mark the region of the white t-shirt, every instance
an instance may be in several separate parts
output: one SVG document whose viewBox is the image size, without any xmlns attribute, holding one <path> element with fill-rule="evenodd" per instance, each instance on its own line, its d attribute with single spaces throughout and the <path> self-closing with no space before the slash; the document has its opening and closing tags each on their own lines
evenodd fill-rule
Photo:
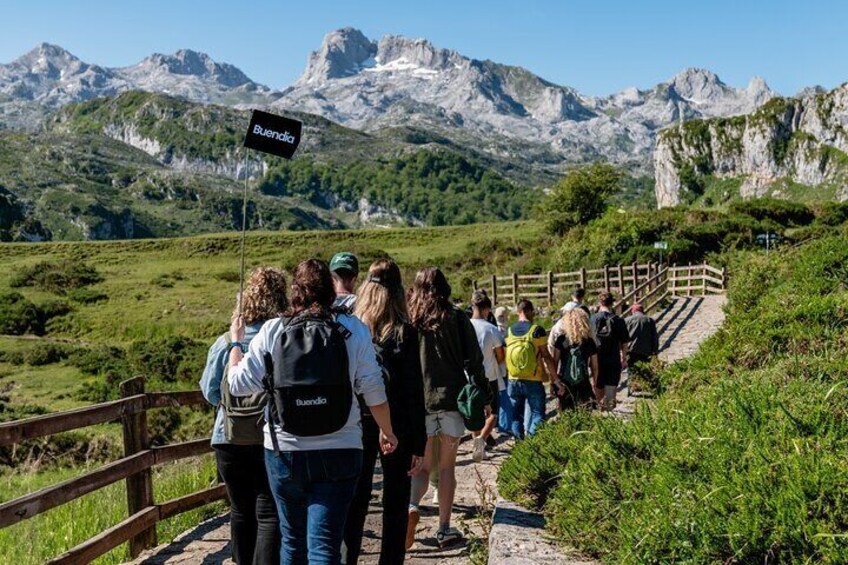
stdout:
<svg viewBox="0 0 848 565">
<path fill-rule="evenodd" d="M 479 344 L 483 354 L 483 364 L 486 375 L 489 381 L 497 381 L 499 372 L 497 360 L 493 349 L 503 346 L 503 339 L 500 332 L 496 326 L 483 319 L 470 319 L 475 330 Z"/>
</svg>

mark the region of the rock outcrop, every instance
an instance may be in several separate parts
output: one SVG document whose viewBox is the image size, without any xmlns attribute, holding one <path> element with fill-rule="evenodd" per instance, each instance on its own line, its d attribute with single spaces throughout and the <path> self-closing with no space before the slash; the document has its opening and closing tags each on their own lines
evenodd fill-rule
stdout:
<svg viewBox="0 0 848 565">
<path fill-rule="evenodd" d="M 657 201 L 659 206 L 671 206 L 700 197 L 707 177 L 740 179 L 739 195 L 743 197 L 775 196 L 786 197 L 806 187 L 815 187 L 820 197 L 848 200 L 848 83 L 829 92 L 808 91 L 803 98 L 774 98 L 753 113 L 743 116 L 690 121 L 663 131 L 659 134 L 654 156 Z"/>
</svg>

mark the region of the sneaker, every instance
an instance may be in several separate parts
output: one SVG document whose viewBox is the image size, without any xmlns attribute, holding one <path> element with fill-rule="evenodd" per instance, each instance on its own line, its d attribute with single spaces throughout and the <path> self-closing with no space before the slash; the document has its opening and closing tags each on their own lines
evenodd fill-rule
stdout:
<svg viewBox="0 0 848 565">
<path fill-rule="evenodd" d="M 420 520 L 420 511 L 416 508 L 411 507 L 409 510 L 408 519 L 408 523 L 406 539 L 406 549 L 409 550 L 414 545 L 415 541 L 416 528 Z"/>
<path fill-rule="evenodd" d="M 440 549 L 443 549 L 459 542 L 463 539 L 463 535 L 456 528 L 450 527 L 443 530 L 439 530 L 436 535 L 436 539 Z"/>
<path fill-rule="evenodd" d="M 474 462 L 481 463 L 484 457 L 484 451 L 486 443 L 484 437 L 474 437 L 473 440 L 472 458 Z"/>
</svg>

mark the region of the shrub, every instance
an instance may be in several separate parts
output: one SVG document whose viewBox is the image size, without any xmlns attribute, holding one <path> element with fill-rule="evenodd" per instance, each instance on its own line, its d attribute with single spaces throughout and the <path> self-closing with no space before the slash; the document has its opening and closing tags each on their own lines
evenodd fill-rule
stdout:
<svg viewBox="0 0 848 565">
<path fill-rule="evenodd" d="M 21 294 L 16 292 L 0 294 L 0 334 L 13 335 L 22 335 L 28 333 L 43 334 L 43 316 L 40 309 Z"/>
<path fill-rule="evenodd" d="M 67 358 L 71 353 L 68 347 L 61 344 L 48 342 L 42 343 L 26 351 L 23 356 L 23 361 L 32 366 L 42 366 L 57 363 Z"/>
<path fill-rule="evenodd" d="M 59 294 L 65 294 L 69 291 L 101 282 L 103 278 L 94 268 L 79 261 L 66 260 L 55 262 L 42 262 L 25 269 L 10 280 L 10 286 L 15 287 L 31 286 L 42 290 Z"/>
<path fill-rule="evenodd" d="M 127 353 L 130 366 L 134 373 L 142 375 L 151 380 L 157 380 L 167 383 L 179 381 L 193 382 L 198 380 L 203 369 L 205 360 L 206 348 L 203 344 L 181 336 L 174 336 L 148 341 L 137 341 L 132 343 Z"/>
<path fill-rule="evenodd" d="M 731 204 L 729 209 L 731 213 L 747 215 L 759 220 L 770 220 L 783 227 L 802 226 L 810 224 L 815 218 L 813 211 L 806 205 L 799 203 L 785 200 L 770 198 L 760 198 L 735 202 Z"/>
<path fill-rule="evenodd" d="M 66 294 L 69 299 L 82 304 L 90 304 L 109 299 L 108 296 L 103 292 L 97 290 L 86 288 L 76 288 L 68 291 Z"/>
<path fill-rule="evenodd" d="M 592 165 L 578 168 L 571 171 L 551 189 L 550 193 L 540 202 L 535 212 L 536 216 L 544 225 L 548 233 L 562 235 L 574 226 L 584 224 L 602 215 L 606 208 L 610 197 L 621 190 L 621 183 L 624 176 L 620 170 L 610 164 L 596 163 Z"/>
</svg>

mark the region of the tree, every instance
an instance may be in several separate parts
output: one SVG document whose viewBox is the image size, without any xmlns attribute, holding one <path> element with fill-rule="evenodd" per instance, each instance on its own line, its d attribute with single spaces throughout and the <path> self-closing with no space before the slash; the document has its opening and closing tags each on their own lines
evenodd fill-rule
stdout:
<svg viewBox="0 0 848 565">
<path fill-rule="evenodd" d="M 621 183 L 624 176 L 620 169 L 605 163 L 593 163 L 595 164 L 579 167 L 572 170 L 552 188 L 536 209 L 536 215 L 544 224 L 547 232 L 557 235 L 562 235 L 575 225 L 582 225 L 604 214 L 610 197 L 621 189 Z"/>
</svg>

